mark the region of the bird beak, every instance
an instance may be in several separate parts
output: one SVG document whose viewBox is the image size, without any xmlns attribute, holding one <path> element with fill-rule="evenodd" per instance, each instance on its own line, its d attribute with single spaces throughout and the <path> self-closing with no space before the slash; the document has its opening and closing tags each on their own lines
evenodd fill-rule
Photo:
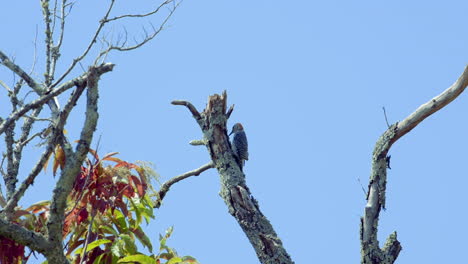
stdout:
<svg viewBox="0 0 468 264">
<path fill-rule="evenodd" d="M 234 132 L 232 131 L 227 135 L 229 136 Z"/>
</svg>

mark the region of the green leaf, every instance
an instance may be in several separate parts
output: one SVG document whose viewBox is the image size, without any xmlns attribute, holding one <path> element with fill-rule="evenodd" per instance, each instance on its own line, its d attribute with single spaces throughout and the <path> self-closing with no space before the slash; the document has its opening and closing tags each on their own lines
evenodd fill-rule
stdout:
<svg viewBox="0 0 468 264">
<path fill-rule="evenodd" d="M 123 258 L 118 261 L 118 263 L 128 263 L 135 262 L 141 264 L 156 264 L 156 260 L 153 258 L 152 257 L 141 254 L 136 254 L 134 255 L 128 256 Z"/>
<path fill-rule="evenodd" d="M 166 233 L 165 238 L 169 238 L 171 235 L 173 231 L 173 226 L 169 227 L 166 231 Z"/>
<path fill-rule="evenodd" d="M 182 260 L 180 257 L 174 257 L 170 259 L 166 264 L 175 264 L 183 261 Z"/>
<path fill-rule="evenodd" d="M 126 234 L 122 234 L 119 236 L 124 242 L 124 248 L 128 253 L 132 255 L 136 253 L 137 251 L 137 247 L 136 247 L 134 238 L 133 238 Z"/>
<path fill-rule="evenodd" d="M 124 255 L 123 249 L 124 243 L 122 240 L 117 240 L 111 247 L 111 251 L 113 255 L 117 257 L 122 257 L 120 256 Z"/>
<path fill-rule="evenodd" d="M 100 239 L 95 241 L 94 241 L 91 243 L 89 243 L 86 249 L 86 252 L 88 252 L 99 246 L 103 244 L 110 243 L 112 243 L 112 241 L 107 239 Z M 81 254 L 84 248 L 80 248 L 75 251 L 75 254 Z"/>
<path fill-rule="evenodd" d="M 196 259 L 191 256 L 186 256 L 182 257 L 182 259 L 184 262 L 193 263 L 198 263 Z"/>
<path fill-rule="evenodd" d="M 112 234 L 116 236 L 118 236 L 118 233 L 117 232 L 113 227 L 105 225 L 100 225 L 99 228 L 102 233 Z"/>
<path fill-rule="evenodd" d="M 142 210 L 142 206 L 138 199 L 136 198 L 131 198 L 130 201 L 132 205 L 131 210 L 135 212 L 136 216 L 136 220 L 137 220 L 135 224 L 134 228 L 136 228 L 141 224 L 142 220 L 142 216 L 141 212 Z M 144 206 L 143 209 L 144 211 Z"/>
<path fill-rule="evenodd" d="M 136 228 L 138 229 L 133 230 L 133 232 L 140 242 L 149 249 L 149 250 L 151 253 L 153 249 L 151 241 L 146 235 L 143 231 L 141 227 Z"/>
<path fill-rule="evenodd" d="M 128 230 L 127 224 L 125 218 L 125 217 L 121 211 L 116 209 L 114 211 L 114 215 L 113 220 L 115 220 L 114 223 L 118 229 L 124 231 L 122 232 L 127 232 Z"/>
<path fill-rule="evenodd" d="M 102 257 L 106 255 L 104 254 L 99 255 L 94 261 L 93 264 L 100 264 L 101 263 L 101 259 L 104 258 Z"/>
</svg>

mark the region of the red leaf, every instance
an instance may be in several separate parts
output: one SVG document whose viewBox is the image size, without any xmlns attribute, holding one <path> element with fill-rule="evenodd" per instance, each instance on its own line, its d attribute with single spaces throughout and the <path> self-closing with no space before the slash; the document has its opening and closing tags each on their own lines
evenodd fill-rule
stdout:
<svg viewBox="0 0 468 264">
<path fill-rule="evenodd" d="M 77 219 L 77 224 L 79 224 L 88 219 L 89 214 L 87 210 L 85 209 L 87 208 L 83 208 L 79 211 Z"/>
<path fill-rule="evenodd" d="M 143 197 L 145 194 L 146 188 L 147 188 L 146 184 L 142 184 L 142 183 L 139 178 L 133 175 L 131 175 L 131 179 L 133 182 L 137 190 L 139 197 Z M 130 178 L 129 179 L 130 181 Z"/>
</svg>

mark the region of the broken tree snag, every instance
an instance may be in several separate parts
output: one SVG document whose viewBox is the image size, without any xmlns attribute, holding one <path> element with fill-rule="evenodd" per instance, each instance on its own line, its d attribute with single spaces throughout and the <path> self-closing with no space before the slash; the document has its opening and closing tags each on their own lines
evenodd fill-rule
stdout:
<svg viewBox="0 0 468 264">
<path fill-rule="evenodd" d="M 227 95 L 224 91 L 222 95 L 215 94 L 209 97 L 207 105 L 204 111 L 199 113 L 191 103 L 186 101 L 173 101 L 172 104 L 186 106 L 193 116 L 201 128 L 207 148 L 213 162 L 214 166 L 218 171 L 220 176 L 221 186 L 220 194 L 228 208 L 229 213 L 235 218 L 248 238 L 255 250 L 258 258 L 262 264 L 287 264 L 294 263 L 284 248 L 281 241 L 268 220 L 262 213 L 259 208 L 258 203 L 251 194 L 245 182 L 245 176 L 238 164 L 231 148 L 226 126 L 229 117 L 233 110 L 233 107 L 227 108 Z"/>
<path fill-rule="evenodd" d="M 437 96 L 422 105 L 406 118 L 402 121 L 394 124 L 387 129 L 381 136 L 376 143 L 372 158 L 372 168 L 368 188 L 367 199 L 367 203 L 364 211 L 364 215 L 361 219 L 360 229 L 361 251 L 361 263 L 366 264 L 390 264 L 395 262 L 402 248 L 397 238 L 397 233 L 393 232 L 388 238 L 383 248 L 379 248 L 379 242 L 377 238 L 378 226 L 378 220 L 381 209 L 385 209 L 385 201 L 387 177 L 388 157 L 388 153 L 391 147 L 396 141 L 414 128 L 427 117 L 436 112 L 451 102 L 463 92 L 468 84 L 468 65 L 462 74 L 453 85 Z"/>
</svg>

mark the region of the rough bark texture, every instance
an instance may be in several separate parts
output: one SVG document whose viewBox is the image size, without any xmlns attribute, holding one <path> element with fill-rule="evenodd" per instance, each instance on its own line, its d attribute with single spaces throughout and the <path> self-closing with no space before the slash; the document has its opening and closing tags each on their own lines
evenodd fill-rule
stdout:
<svg viewBox="0 0 468 264">
<path fill-rule="evenodd" d="M 228 117 L 232 111 L 232 107 L 227 111 L 227 96 L 225 92 L 221 95 L 216 94 L 209 97 L 206 109 L 200 114 L 193 105 L 186 101 L 174 101 L 173 104 L 186 106 L 190 111 L 202 130 L 206 144 L 212 160 L 219 173 L 221 180 L 221 189 L 220 194 L 228 208 L 229 212 L 237 221 L 253 246 L 261 263 L 268 264 L 279 264 L 294 263 L 289 255 L 284 248 L 280 239 L 274 230 L 272 225 L 260 210 L 258 203 L 251 194 L 245 182 L 245 176 L 238 164 L 232 151 L 227 133 L 226 125 Z"/>
<path fill-rule="evenodd" d="M 374 150 L 372 160 L 372 167 L 367 196 L 367 203 L 364 211 L 364 215 L 361 219 L 360 235 L 361 245 L 361 263 L 366 264 L 390 264 L 395 262 L 402 248 L 397 238 L 397 233 L 393 232 L 387 239 L 385 246 L 381 249 L 377 238 L 378 228 L 378 220 L 381 209 L 385 209 L 388 158 L 387 155 L 391 147 L 396 141 L 414 128 L 426 118 L 451 102 L 463 92 L 468 84 L 468 68 L 467 66 L 462 74 L 456 82 L 442 93 L 421 106 L 415 111 L 401 122 L 394 124 L 387 129 L 377 141 Z"/>
<path fill-rule="evenodd" d="M 65 215 L 65 210 L 67 202 L 67 198 L 72 188 L 76 176 L 79 172 L 82 164 L 87 154 L 97 125 L 98 116 L 98 81 L 99 77 L 96 67 L 90 67 L 89 71 L 89 75 L 87 83 L 87 101 L 86 118 L 81 133 L 80 139 L 74 153 L 67 142 L 64 148 L 67 157 L 64 170 L 63 170 L 54 190 L 53 193 L 52 203 L 50 209 L 50 215 L 47 223 L 48 237 L 49 242 L 52 246 L 52 250 L 46 253 L 49 264 L 68 263 L 63 250 L 62 232 Z"/>
</svg>

